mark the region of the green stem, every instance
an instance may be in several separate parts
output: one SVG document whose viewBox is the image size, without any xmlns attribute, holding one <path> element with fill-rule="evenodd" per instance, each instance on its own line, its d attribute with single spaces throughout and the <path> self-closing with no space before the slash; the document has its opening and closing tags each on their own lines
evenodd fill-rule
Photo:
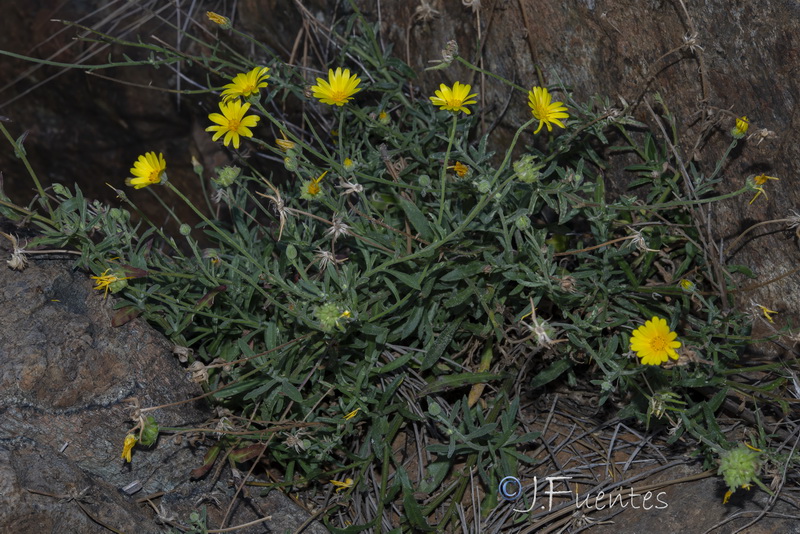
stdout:
<svg viewBox="0 0 800 534">
<path fill-rule="evenodd" d="M 462 57 L 457 55 L 456 59 L 461 63 L 473 70 L 480 73 L 494 78 L 509 86 L 527 94 L 528 90 L 501 76 L 495 74 L 489 71 L 483 69 L 471 63 Z"/>
<path fill-rule="evenodd" d="M 255 266 L 260 265 L 259 261 L 254 258 L 251 254 L 236 241 L 228 238 L 227 234 L 223 231 L 203 213 L 198 209 L 194 205 L 187 197 L 170 182 L 166 182 L 166 186 L 176 194 L 190 209 L 216 232 L 219 236 L 251 262 Z"/>
<path fill-rule="evenodd" d="M 24 149 L 21 144 L 16 141 L 0 120 L 0 129 L 4 135 L 12 145 L 14 148 L 16 156 L 21 159 L 29 174 L 33 180 L 37 190 L 41 198 L 41 202 L 46 206 L 52 220 L 54 217 L 54 213 L 47 196 L 35 172 L 27 159 Z M 4 53 L 1 49 L 0 53 Z"/>
<path fill-rule="evenodd" d="M 250 254 L 250 252 L 243 247 L 239 243 L 232 239 L 199 210 L 195 207 L 193 203 L 174 186 L 169 181 L 165 185 L 176 194 L 180 198 L 207 224 L 227 243 L 249 261 L 253 267 L 261 270 L 261 265 L 259 261 Z M 261 285 L 243 273 L 241 273 L 244 279 L 273 305 L 288 313 L 290 312 L 285 306 L 278 302 L 268 293 L 264 289 Z M 283 280 L 279 280 L 272 277 L 270 271 L 264 271 L 265 276 L 269 276 L 270 280 L 280 287 L 297 294 L 298 293 L 286 285 Z"/>
<path fill-rule="evenodd" d="M 443 164 L 441 171 L 440 184 L 440 200 L 439 213 L 437 219 L 437 226 L 441 227 L 443 218 L 446 198 L 446 186 L 448 162 L 454 139 L 457 127 L 458 112 L 453 114 L 453 121 Z"/>
<path fill-rule="evenodd" d="M 26 217 L 29 217 L 33 220 L 46 224 L 52 228 L 54 228 L 55 224 L 53 220 L 26 209 L 11 202 L 0 200 L 0 206 L 4 206 L 18 212 L 22 214 Z"/>
<path fill-rule="evenodd" d="M 707 179 L 708 182 L 714 179 L 716 175 L 720 172 L 724 163 L 727 159 L 733 149 L 737 146 L 738 142 L 735 138 L 730 144 L 725 153 L 722 157 L 718 162 L 714 171 Z"/>
<path fill-rule="evenodd" d="M 461 233 L 469 224 L 472 220 L 476 218 L 486 205 L 497 193 L 505 188 L 507 184 L 514 180 L 513 175 L 508 178 L 496 189 L 485 194 L 460 224 L 451 232 L 442 238 L 436 241 L 412 254 L 390 260 L 365 272 L 363 276 L 368 278 L 396 264 L 403 263 L 427 255 L 430 251 L 434 251 Z M 533 123 L 537 119 L 531 119 L 520 127 L 517 131 L 507 151 L 504 159 L 492 179 L 492 185 L 496 182 L 508 164 L 512 152 L 518 140 L 520 134 Z"/>
</svg>

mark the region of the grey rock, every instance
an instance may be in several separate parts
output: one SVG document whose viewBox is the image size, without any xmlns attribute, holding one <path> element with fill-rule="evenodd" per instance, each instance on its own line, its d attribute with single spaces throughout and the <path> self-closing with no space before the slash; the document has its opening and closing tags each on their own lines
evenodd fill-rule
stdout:
<svg viewBox="0 0 800 534">
<path fill-rule="evenodd" d="M 0 425 L 0 532 L 109 532 L 97 523 L 105 523 L 122 532 L 166 532 L 167 526 L 157 524 L 154 510 L 135 500 L 152 494 L 157 496 L 151 501 L 161 515 L 185 525 L 189 514 L 205 505 L 213 528 L 222 520 L 236 489 L 230 469 L 198 481 L 189 480 L 189 471 L 201 465 L 211 438 L 198 442 L 162 434 L 154 448 L 135 447 L 131 464 L 120 458 L 125 435 L 133 425 L 130 399 L 136 398 L 142 408 L 167 405 L 144 415 L 153 415 L 162 427 L 196 427 L 211 418 L 211 408 L 202 401 L 191 401 L 203 393 L 173 356 L 170 343 L 140 318 L 118 328 L 111 327 L 112 301 L 93 289 L 86 274 L 72 269 L 67 261 L 35 260 L 22 272 L 0 267 Z M 273 519 L 236 532 L 294 532 L 310 515 L 278 490 L 261 497 L 257 490 L 249 489 L 239 496 L 226 526 L 240 525 L 270 515 Z M 132 497 L 121 490 L 133 482 L 142 486 Z M 318 523 L 304 532 L 327 532 Z M 9 257 L 6 241 L 0 247 L 3 257 Z"/>
</svg>

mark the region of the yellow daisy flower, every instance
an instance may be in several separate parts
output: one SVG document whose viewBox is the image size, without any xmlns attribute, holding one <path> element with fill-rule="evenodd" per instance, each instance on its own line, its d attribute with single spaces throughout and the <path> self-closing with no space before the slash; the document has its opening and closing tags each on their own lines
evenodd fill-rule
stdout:
<svg viewBox="0 0 800 534">
<path fill-rule="evenodd" d="M 148 152 L 143 155 L 140 155 L 130 171 L 134 176 L 125 180 L 126 185 L 132 186 L 136 189 L 140 189 L 155 184 L 159 184 L 165 182 L 167 178 L 165 170 L 166 168 L 166 163 L 162 153 Z"/>
<path fill-rule="evenodd" d="M 137 442 L 136 436 L 132 434 L 128 434 L 125 438 L 121 457 L 130 463 L 132 459 L 132 450 Z"/>
<path fill-rule="evenodd" d="M 533 117 L 540 121 L 538 126 L 534 133 L 538 133 L 545 124 L 547 127 L 548 131 L 552 131 L 552 123 L 564 128 L 566 126 L 559 120 L 569 118 L 569 114 L 566 113 L 567 109 L 562 102 L 552 102 L 552 96 L 546 88 L 534 86 L 529 93 L 529 105 Z"/>
<path fill-rule="evenodd" d="M 472 100 L 478 94 L 469 94 L 472 85 L 462 84 L 459 82 L 454 82 L 452 89 L 444 84 L 440 84 L 440 88 L 435 91 L 435 96 L 429 97 L 432 103 L 441 109 L 456 112 L 460 111 L 470 115 L 471 111 L 465 105 L 475 104 L 477 100 Z"/>
<path fill-rule="evenodd" d="M 314 97 L 318 99 L 324 104 L 342 106 L 351 100 L 353 95 L 362 89 L 357 87 L 362 80 L 354 74 L 351 75 L 349 69 L 342 69 L 338 67 L 335 72 L 329 68 L 328 81 L 326 81 L 321 78 L 316 79 L 317 85 L 311 87 Z"/>
<path fill-rule="evenodd" d="M 249 103 L 243 103 L 237 99 L 230 102 L 220 102 L 219 105 L 222 114 L 216 113 L 209 114 L 209 119 L 218 125 L 212 125 L 205 129 L 210 132 L 215 131 L 212 140 L 215 141 L 225 134 L 223 145 L 228 146 L 233 141 L 234 148 L 238 149 L 240 145 L 240 136 L 247 137 L 252 137 L 253 133 L 249 128 L 255 127 L 261 117 L 253 115 L 245 116 L 250 107 Z"/>
<path fill-rule="evenodd" d="M 223 101 L 228 102 L 233 99 L 241 97 L 246 99 L 252 95 L 259 95 L 259 89 L 268 86 L 266 80 L 270 77 L 268 73 L 270 69 L 267 67 L 257 67 L 246 73 L 240 73 L 233 77 L 232 82 L 222 87 L 225 89 L 221 94 Z"/>
<path fill-rule="evenodd" d="M 645 365 L 659 365 L 665 362 L 670 358 L 676 360 L 680 357 L 675 350 L 681 346 L 681 342 L 675 341 L 678 334 L 670 330 L 665 319 L 654 317 L 634 331 L 630 340 L 630 347 L 641 359 L 641 363 Z"/>
</svg>

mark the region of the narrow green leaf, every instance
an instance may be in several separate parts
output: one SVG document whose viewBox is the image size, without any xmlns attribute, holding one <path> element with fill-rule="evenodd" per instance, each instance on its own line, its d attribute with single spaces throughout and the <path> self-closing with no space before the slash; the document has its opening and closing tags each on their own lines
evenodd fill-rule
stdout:
<svg viewBox="0 0 800 534">
<path fill-rule="evenodd" d="M 546 369 L 533 378 L 531 382 L 531 388 L 534 389 L 538 388 L 556 379 L 557 378 L 571 367 L 571 362 L 567 359 L 562 359 L 553 363 Z"/>
<path fill-rule="evenodd" d="M 421 369 L 424 371 L 430 368 L 437 362 L 449 345 L 463 320 L 460 318 L 447 324 L 447 325 L 434 341 L 430 347 L 422 362 Z"/>
<path fill-rule="evenodd" d="M 478 383 L 484 383 L 501 379 L 503 375 L 485 372 L 487 373 L 461 373 L 438 377 L 435 378 L 435 382 L 430 383 L 419 391 L 419 397 L 421 397 L 435 393 Z"/>
<path fill-rule="evenodd" d="M 431 228 L 427 219 L 417 206 L 406 198 L 399 197 L 400 204 L 413 228 L 419 233 L 421 238 L 430 241 L 433 239 L 433 234 Z"/>
</svg>

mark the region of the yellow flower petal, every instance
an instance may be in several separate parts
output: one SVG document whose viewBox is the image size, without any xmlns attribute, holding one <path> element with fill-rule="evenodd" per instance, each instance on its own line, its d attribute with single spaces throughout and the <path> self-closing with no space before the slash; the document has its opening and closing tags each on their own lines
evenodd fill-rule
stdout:
<svg viewBox="0 0 800 534">
<path fill-rule="evenodd" d="M 538 133 L 543 126 L 547 126 L 548 131 L 552 131 L 552 124 L 555 124 L 562 128 L 566 127 L 560 119 L 570 118 L 565 105 L 561 102 L 552 102 L 552 97 L 546 88 L 534 86 L 529 93 L 529 106 L 534 117 L 539 120 L 539 124 L 534 134 Z"/>
<path fill-rule="evenodd" d="M 166 178 L 166 163 L 162 153 L 148 152 L 139 156 L 130 171 L 133 177 L 125 179 L 125 183 L 137 189 L 143 188 L 152 185 L 162 183 Z"/>
<path fill-rule="evenodd" d="M 125 459 L 127 462 L 131 462 L 132 458 L 132 450 L 137 442 L 136 436 L 132 434 L 128 434 L 125 438 L 121 457 Z"/>
<path fill-rule="evenodd" d="M 240 147 L 240 137 L 252 137 L 254 133 L 248 128 L 255 127 L 260 119 L 260 117 L 255 115 L 244 116 L 250 108 L 250 103 L 243 103 L 236 98 L 235 100 L 223 101 L 219 103 L 221 113 L 213 113 L 209 115 L 209 120 L 217 124 L 207 127 L 205 131 L 215 132 L 211 139 L 215 141 L 224 134 L 223 144 L 227 146 L 232 142 L 236 150 Z"/>
<path fill-rule="evenodd" d="M 351 74 L 349 69 L 341 69 L 340 67 L 335 70 L 329 68 L 328 81 L 321 78 L 316 79 L 317 85 L 311 87 L 313 96 L 325 104 L 341 106 L 353 99 L 354 94 L 361 90 L 358 86 L 361 81 L 355 74 Z"/>
<path fill-rule="evenodd" d="M 260 89 L 268 86 L 266 80 L 270 77 L 268 73 L 270 69 L 267 67 L 257 67 L 246 73 L 240 73 L 233 77 L 231 83 L 224 86 L 224 90 L 221 95 L 223 100 L 227 102 L 240 97 L 245 98 L 259 94 Z"/>
<path fill-rule="evenodd" d="M 329 481 L 336 487 L 336 491 L 339 492 L 352 487 L 354 482 L 352 478 L 348 478 L 343 481 L 331 480 Z"/>
<path fill-rule="evenodd" d="M 459 82 L 455 82 L 452 88 L 440 83 L 440 88 L 434 92 L 435 96 L 429 98 L 433 104 L 444 110 L 456 112 L 463 112 L 470 115 L 471 111 L 465 106 L 477 103 L 473 98 L 477 97 L 477 94 L 470 94 L 471 86 L 466 84 L 462 84 Z"/>
<path fill-rule="evenodd" d="M 677 360 L 679 356 L 675 349 L 680 347 L 681 343 L 676 340 L 678 334 L 670 330 L 664 318 L 654 317 L 635 330 L 630 339 L 630 348 L 637 354 L 643 365 L 659 365 L 671 359 Z"/>
</svg>

